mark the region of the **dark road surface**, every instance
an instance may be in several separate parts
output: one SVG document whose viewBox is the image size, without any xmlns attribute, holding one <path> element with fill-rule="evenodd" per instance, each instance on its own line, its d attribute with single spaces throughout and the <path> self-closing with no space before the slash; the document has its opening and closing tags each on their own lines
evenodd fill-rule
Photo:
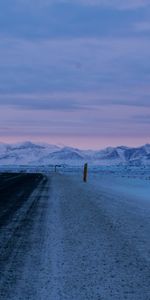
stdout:
<svg viewBox="0 0 150 300">
<path fill-rule="evenodd" d="M 41 174 L 37 175 L 33 174 L 11 174 L 5 175 L 7 174 L 1 174 L 0 179 L 0 227 L 6 225 L 10 220 L 13 216 L 16 211 L 17 210 L 22 206 L 24 201 L 28 198 L 30 194 L 36 187 L 42 178 Z"/>
<path fill-rule="evenodd" d="M 58 174 L 52 174 L 48 176 L 39 174 L 5 174 L 0 176 L 0 300 L 128 300 L 150 300 L 150 244 L 149 240 L 150 224 L 150 212 L 149 205 L 144 209 L 144 203 L 137 207 L 136 202 L 112 194 L 104 189 L 94 190 L 90 184 L 84 184 L 70 176 Z"/>
<path fill-rule="evenodd" d="M 21 272 L 20 268 L 25 259 L 27 254 L 29 254 L 30 242 L 32 243 L 30 236 L 31 230 L 33 225 L 36 220 L 36 211 L 38 204 L 39 198 L 43 196 L 43 190 L 47 181 L 46 177 L 40 174 L 2 174 L 0 177 L 0 247 L 0 299 L 12 299 L 14 292 L 10 292 L 15 288 L 14 284 L 16 284 L 18 280 L 17 270 Z M 24 299 L 23 294 L 20 299 Z M 14 299 L 19 299 L 18 297 Z"/>
</svg>

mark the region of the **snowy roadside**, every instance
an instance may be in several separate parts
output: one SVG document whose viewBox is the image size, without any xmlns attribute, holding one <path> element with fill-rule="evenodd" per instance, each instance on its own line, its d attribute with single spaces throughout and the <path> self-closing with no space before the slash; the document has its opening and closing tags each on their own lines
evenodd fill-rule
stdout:
<svg viewBox="0 0 150 300">
<path fill-rule="evenodd" d="M 150 263 L 149 258 L 150 244 L 149 240 L 150 220 L 148 216 L 145 218 L 143 212 L 133 204 L 131 200 L 124 197 L 118 197 L 118 195 L 113 195 L 104 188 L 104 192 L 100 187 L 96 188 L 93 183 L 84 184 L 79 177 L 58 175 L 59 188 L 62 219 L 62 225 L 64 236 L 63 247 L 65 264 L 63 268 L 64 280 L 64 298 L 59 299 L 83 299 L 100 299 L 109 300 L 107 299 L 120 300 L 128 299 L 135 300 L 149 300 L 150 270 Z"/>
<path fill-rule="evenodd" d="M 150 181 L 136 178 L 132 179 L 119 176 L 118 177 L 111 175 L 99 175 L 93 173 L 89 174 L 88 182 L 86 184 L 82 182 L 82 173 L 76 174 L 72 173 L 69 177 L 74 181 L 74 185 L 84 189 L 85 193 L 88 195 L 93 194 L 90 199 L 94 203 L 103 210 L 103 211 L 111 221 L 114 227 L 118 228 L 122 235 L 126 236 L 130 243 L 133 243 L 137 250 L 147 261 L 150 261 L 150 241 L 149 237 L 150 225 Z"/>
</svg>

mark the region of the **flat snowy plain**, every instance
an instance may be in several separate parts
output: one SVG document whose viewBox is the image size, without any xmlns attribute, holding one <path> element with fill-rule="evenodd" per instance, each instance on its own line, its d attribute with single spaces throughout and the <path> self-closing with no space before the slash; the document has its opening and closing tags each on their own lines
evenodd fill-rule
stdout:
<svg viewBox="0 0 150 300">
<path fill-rule="evenodd" d="M 6 199 L 7 205 L 3 205 L 1 209 L 0 254 L 0 299 L 5 300 L 84 300 L 122 300 L 126 299 L 135 300 L 150 300 L 150 180 L 142 178 L 123 177 L 112 174 L 98 173 L 89 173 L 88 183 L 82 183 L 82 172 L 61 173 L 31 176 L 29 181 L 27 175 L 21 179 L 23 175 L 15 175 L 2 179 L 0 188 L 1 200 Z"/>
</svg>

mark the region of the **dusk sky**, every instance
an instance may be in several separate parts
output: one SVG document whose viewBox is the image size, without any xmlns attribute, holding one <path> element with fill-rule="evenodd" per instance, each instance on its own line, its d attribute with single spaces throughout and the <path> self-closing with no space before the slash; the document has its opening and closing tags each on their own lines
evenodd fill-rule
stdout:
<svg viewBox="0 0 150 300">
<path fill-rule="evenodd" d="M 150 142 L 150 0 L 13 0 L 0 0 L 0 142 L 17 142 L 28 140 L 67 145 L 83 148 L 102 148 L 106 146 L 124 145 L 135 146 Z"/>
</svg>

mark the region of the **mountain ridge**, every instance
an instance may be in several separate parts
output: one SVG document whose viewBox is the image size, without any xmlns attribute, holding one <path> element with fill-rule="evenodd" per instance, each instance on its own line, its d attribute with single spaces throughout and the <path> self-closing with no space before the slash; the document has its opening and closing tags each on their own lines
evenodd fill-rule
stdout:
<svg viewBox="0 0 150 300">
<path fill-rule="evenodd" d="M 114 165 L 118 164 L 133 165 L 150 165 L 150 144 L 146 144 L 138 147 L 129 147 L 125 146 L 109 147 L 103 149 L 97 150 L 83 150 L 67 146 L 60 146 L 44 143 L 34 143 L 29 141 L 25 141 L 27 142 L 9 144 L 0 142 L 0 165 L 22 165 L 26 164 L 33 165 L 43 165 L 61 163 L 65 163 L 74 165 L 82 164 L 86 161 L 92 164 L 105 165 Z"/>
</svg>

